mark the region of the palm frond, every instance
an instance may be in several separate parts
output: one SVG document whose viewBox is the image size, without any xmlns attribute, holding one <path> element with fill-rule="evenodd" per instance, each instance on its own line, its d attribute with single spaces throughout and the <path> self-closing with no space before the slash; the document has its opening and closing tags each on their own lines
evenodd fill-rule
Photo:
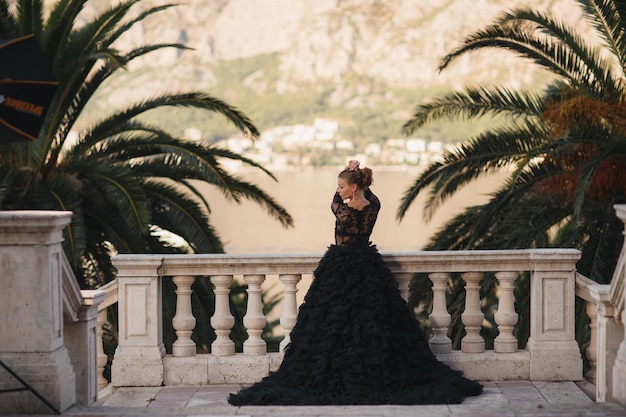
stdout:
<svg viewBox="0 0 626 417">
<path fill-rule="evenodd" d="M 119 30 L 120 24 L 131 8 L 136 2 L 136 0 L 121 2 L 111 6 L 82 26 L 73 30 L 68 39 L 66 46 L 68 50 L 64 52 L 68 56 L 79 57 L 110 49 L 112 42 L 109 38 L 111 32 Z"/>
<path fill-rule="evenodd" d="M 79 142 L 69 155 L 82 155 L 82 161 L 100 161 L 104 159 L 121 162 L 136 160 L 131 164 L 134 177 L 159 177 L 185 184 L 191 179 L 203 181 L 218 187 L 225 196 L 239 202 L 244 198 L 250 199 L 265 208 L 267 212 L 282 223 L 286 227 L 293 226 L 293 219 L 285 209 L 264 192 L 254 185 L 226 172 L 217 158 L 227 158 L 244 162 L 261 169 L 274 179 L 273 175 L 253 161 L 238 154 L 201 143 L 181 140 L 167 136 L 162 136 L 159 130 L 137 134 L 121 135 L 106 141 L 102 141 L 88 150 Z M 76 154 L 77 149 L 81 150 Z"/>
<path fill-rule="evenodd" d="M 87 248 L 82 258 L 80 269 L 75 273 L 82 288 L 87 289 L 95 289 L 106 283 L 115 279 L 115 275 L 116 269 L 112 262 L 110 249 L 107 242 L 102 239 L 101 235 L 94 236 L 90 235 L 87 239 Z"/>
<path fill-rule="evenodd" d="M 157 44 L 144 45 L 133 49 L 129 51 L 124 55 L 124 58 L 128 63 L 136 58 L 143 56 L 151 52 L 167 48 L 173 48 L 181 50 L 192 50 L 194 49 L 179 43 L 155 43 Z"/>
<path fill-rule="evenodd" d="M 480 88 L 467 88 L 460 92 L 451 92 L 441 98 L 435 99 L 418 106 L 413 116 L 403 127 L 403 133 L 410 135 L 418 128 L 428 123 L 444 118 L 454 119 L 459 118 L 471 119 L 487 115 L 504 115 L 508 117 L 517 118 L 527 116 L 540 116 L 543 110 L 542 98 L 534 92 L 518 92 L 502 87 L 482 87 Z"/>
<path fill-rule="evenodd" d="M 468 207 L 441 226 L 434 235 L 430 238 L 428 243 L 423 250 L 461 250 L 470 248 L 469 242 L 472 237 L 472 232 L 474 228 L 475 222 L 482 210 L 482 205 Z"/>
<path fill-rule="evenodd" d="M 88 54 L 80 55 L 80 59 L 64 67 L 67 72 L 67 78 L 66 82 L 72 86 L 71 90 L 74 95 L 69 94 L 63 95 L 72 99 L 63 102 L 68 108 L 64 119 L 65 125 L 72 127 L 87 104 L 99 87 L 118 70 L 125 68 L 128 63 L 137 58 L 152 52 L 166 48 L 189 49 L 183 45 L 176 43 L 160 43 L 151 45 L 139 47 L 127 52 L 120 52 L 114 49 L 101 49 Z M 76 68 L 81 68 L 81 71 L 76 71 Z M 103 65 L 96 65 L 99 61 Z"/>
<path fill-rule="evenodd" d="M 580 219 L 584 205 L 585 200 L 585 196 L 589 187 L 598 168 L 608 154 L 608 153 L 587 160 L 582 167 L 575 193 L 572 216 L 574 222 L 578 222 Z"/>
<path fill-rule="evenodd" d="M 219 113 L 223 115 L 238 128 L 244 133 L 254 137 L 258 137 L 259 133 L 257 129 L 246 115 L 236 108 L 208 94 L 200 92 L 189 92 L 187 93 L 165 94 L 154 98 L 145 100 L 135 104 L 99 122 L 93 127 L 85 138 L 86 141 L 94 141 L 89 136 L 100 139 L 104 139 L 120 126 L 132 120 L 137 116 L 155 109 L 170 107 L 191 107 Z"/>
<path fill-rule="evenodd" d="M 157 6 L 149 7 L 138 14 L 133 18 L 124 23 L 119 24 L 110 30 L 107 37 L 104 41 L 104 44 L 108 46 L 113 44 L 120 37 L 126 33 L 136 24 L 142 21 L 151 15 L 155 14 L 178 5 L 173 3 Z M 132 0 L 127 4 L 133 5 L 140 0 Z"/>
<path fill-rule="evenodd" d="M 178 181 L 182 185 L 199 201 L 209 214 L 211 213 L 211 208 L 209 203 L 206 197 L 204 192 L 198 188 L 199 182 L 186 179 L 182 179 Z"/>
<path fill-rule="evenodd" d="M 524 159 L 524 163 L 510 176 L 506 184 L 498 191 L 493 196 L 489 203 L 483 206 L 483 218 L 482 222 L 477 222 L 475 226 L 479 229 L 485 230 L 493 217 L 504 210 L 509 206 L 515 205 L 514 201 L 521 201 L 522 197 L 533 191 L 539 184 L 549 178 L 557 177 L 563 173 L 562 168 L 551 160 L 546 161 L 544 160 L 537 161 Z"/>
<path fill-rule="evenodd" d="M 514 125 L 510 127 L 504 127 L 485 132 L 472 139 L 466 144 L 461 144 L 455 149 L 444 154 L 441 161 L 434 162 L 423 172 L 407 190 L 403 196 L 397 212 L 397 218 L 402 219 L 408 209 L 418 195 L 428 187 L 432 186 L 425 207 L 424 215 L 426 219 L 430 219 L 438 207 L 460 187 L 477 178 L 481 175 L 500 171 L 504 167 L 526 159 L 529 152 L 533 152 L 544 145 L 547 132 L 544 126 L 534 123 L 527 123 L 523 125 Z"/>
<path fill-rule="evenodd" d="M 611 280 L 624 241 L 623 236 L 623 222 L 615 216 L 613 205 L 626 203 L 623 195 L 604 204 L 593 207 L 584 217 L 592 220 L 586 223 L 586 227 L 583 231 L 586 238 L 581 248 L 581 258 L 577 264 L 577 270 L 591 279 L 601 284 L 609 284 Z"/>
<path fill-rule="evenodd" d="M 45 210 L 64 211 L 71 211 L 73 214 L 71 223 L 66 228 L 64 232 L 64 241 L 63 245 L 67 248 L 66 253 L 70 262 L 74 269 L 78 267 L 81 258 L 85 249 L 85 225 L 83 221 L 83 217 L 82 202 L 78 195 L 74 186 L 75 180 L 70 176 L 61 174 L 55 176 L 48 181 L 44 182 L 38 181 L 30 198 L 33 208 Z"/>
<path fill-rule="evenodd" d="M 88 245 L 93 244 L 95 248 L 101 246 L 104 248 L 115 248 L 116 253 L 146 253 L 146 239 L 147 233 L 143 234 L 136 234 L 127 224 L 127 220 L 116 206 L 108 199 L 107 195 L 94 188 L 92 188 L 83 192 L 83 198 L 85 223 L 89 225 L 89 230 L 90 234 L 87 238 Z"/>
<path fill-rule="evenodd" d="M 141 185 L 137 178 L 133 177 L 131 170 L 127 167 L 121 166 L 113 166 L 109 164 L 92 162 L 85 164 L 81 161 L 66 161 L 64 169 L 69 172 L 79 172 L 86 187 L 95 190 L 105 196 L 105 201 L 117 208 L 124 220 L 125 225 L 135 234 L 140 235 L 147 233 L 150 222 L 150 210 Z"/>
<path fill-rule="evenodd" d="M 585 15 L 586 19 L 595 29 L 598 34 L 604 41 L 607 47 L 616 58 L 623 75 L 624 65 L 626 62 L 626 47 L 624 29 L 624 15 L 620 14 L 620 10 L 616 7 L 617 1 L 611 0 L 580 0 L 578 1 L 587 12 Z"/>
<path fill-rule="evenodd" d="M 65 56 L 63 52 L 72 31 L 74 22 L 88 0 L 60 0 L 53 4 L 44 29 L 44 33 L 42 37 L 42 49 L 47 52 L 54 71 L 63 65 Z"/>
<path fill-rule="evenodd" d="M 153 158 L 142 162 L 133 167 L 133 175 L 142 176 L 148 174 L 155 177 L 161 176 L 176 180 L 182 185 L 186 185 L 189 179 L 197 179 L 217 187 L 224 196 L 238 203 L 245 199 L 255 202 L 285 227 L 293 227 L 293 219 L 286 209 L 268 194 L 255 185 L 237 176 L 233 176 L 225 171 L 219 163 L 207 164 L 211 169 L 201 172 L 193 167 L 183 164 L 177 165 L 173 158 L 163 157 L 161 159 Z M 187 178 L 181 178 L 176 176 L 183 176 Z"/>
<path fill-rule="evenodd" d="M 163 230 L 167 230 L 183 238 L 196 253 L 220 253 L 224 251 L 217 231 L 211 226 L 207 213 L 193 200 L 178 188 L 155 181 L 147 181 L 145 185 L 146 192 L 152 201 L 153 209 L 152 219 L 154 224 Z"/>
<path fill-rule="evenodd" d="M 540 66 L 557 75 L 568 79 L 571 84 L 595 94 L 595 86 L 587 83 L 592 78 L 588 74 L 589 70 L 582 59 L 573 53 L 568 46 L 558 40 L 544 33 L 535 34 L 527 25 L 516 22 L 505 25 L 493 25 L 470 34 L 458 48 L 444 57 L 438 69 L 443 70 L 456 58 L 468 52 L 490 47 L 508 50 L 523 58 L 528 59 Z"/>
<path fill-rule="evenodd" d="M 626 28 L 626 3 L 622 0 L 617 0 L 615 1 L 614 2 L 614 6 L 617 12 L 620 23 L 619 22 L 619 27 L 624 28 Z M 622 52 L 621 54 L 623 57 L 626 52 L 625 48 L 623 42 L 620 46 L 622 47 Z"/>
<path fill-rule="evenodd" d="M 236 183 L 240 180 L 232 176 L 225 171 L 217 158 L 227 158 L 248 163 L 254 167 L 260 167 L 257 163 L 235 153 L 199 142 L 195 142 L 177 139 L 169 136 L 166 132 L 155 130 L 122 134 L 105 141 L 100 142 L 90 148 L 86 147 L 85 142 L 80 141 L 68 155 L 80 155 L 83 160 L 90 161 L 112 161 L 116 163 L 130 163 L 134 175 L 141 177 L 161 177 L 176 181 L 181 181 L 191 179 L 204 181 L 217 186 L 223 191 L 225 196 L 239 202 L 241 196 L 233 190 L 232 184 Z M 270 172 L 261 167 L 262 171 L 275 178 Z"/>
<path fill-rule="evenodd" d="M 17 22 L 18 35 L 34 34 L 38 39 L 40 36 L 42 31 L 43 21 L 43 16 L 44 4 L 43 0 L 18 0 L 16 4 L 17 10 L 17 14 L 21 17 Z"/>
<path fill-rule="evenodd" d="M 0 39 L 6 39 L 13 38 L 19 36 L 16 29 L 18 25 L 12 8 L 10 3 L 6 0 L 0 0 Z"/>
<path fill-rule="evenodd" d="M 16 172 L 8 169 L 3 166 L 0 166 L 0 209 L 4 209 L 8 208 L 6 204 L 10 204 L 9 200 L 11 195 L 14 191 L 16 182 Z"/>
<path fill-rule="evenodd" d="M 536 25 L 534 30 L 549 34 L 553 38 L 557 39 L 569 48 L 573 55 L 579 58 L 588 70 L 580 74 L 580 80 L 582 84 L 595 86 L 593 90 L 598 91 L 610 92 L 613 96 L 620 91 L 618 80 L 620 76 L 615 77 L 612 73 L 613 66 L 608 58 L 602 58 L 597 47 L 593 48 L 587 44 L 587 38 L 582 36 L 575 28 L 568 26 L 549 15 L 529 9 L 525 8 L 505 13 L 497 20 L 496 24 L 506 25 L 516 21 L 530 22 Z"/>
<path fill-rule="evenodd" d="M 133 0 L 116 5 L 104 12 L 92 21 L 86 24 L 82 28 L 71 33 L 69 43 L 57 54 L 54 69 L 61 82 L 62 87 L 57 93 L 50 108 L 57 109 L 64 109 L 64 113 L 54 112 L 50 122 L 48 132 L 55 132 L 56 140 L 49 134 L 44 137 L 40 153 L 45 154 L 52 150 L 48 165 L 54 164 L 70 129 L 74 124 L 89 100 L 100 85 L 119 68 L 123 68 L 130 60 L 156 50 L 168 47 L 185 48 L 181 45 L 168 43 L 152 45 L 135 49 L 125 55 L 109 47 L 123 32 L 119 27 L 128 28 L 147 16 L 170 7 L 168 5 L 147 10 L 127 24 L 120 24 L 122 20 L 137 0 Z M 104 62 L 104 65 L 96 66 L 97 62 Z"/>
</svg>

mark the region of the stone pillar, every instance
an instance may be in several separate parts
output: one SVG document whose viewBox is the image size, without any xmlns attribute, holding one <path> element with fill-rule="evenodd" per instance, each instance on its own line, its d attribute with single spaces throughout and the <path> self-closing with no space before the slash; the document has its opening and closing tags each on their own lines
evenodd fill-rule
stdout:
<svg viewBox="0 0 626 417">
<path fill-rule="evenodd" d="M 600 300 L 597 306 L 597 324 L 596 353 L 597 357 L 596 364 L 596 402 L 604 402 L 613 400 L 613 369 L 616 359 L 619 346 L 625 335 L 624 326 L 614 316 L 614 307 L 608 299 L 608 291 L 604 291 L 608 285 L 597 286 L 603 291 L 597 298 Z"/>
<path fill-rule="evenodd" d="M 622 309 L 621 314 L 621 322 L 623 328 L 621 334 L 621 342 L 618 349 L 617 354 L 613 368 L 612 379 L 612 398 L 621 404 L 626 406 L 626 326 L 626 309 Z"/>
<path fill-rule="evenodd" d="M 612 398 L 623 405 L 626 405 L 626 237 L 625 238 L 620 256 L 610 285 L 609 294 L 610 301 L 615 309 L 615 314 L 616 324 L 622 328 L 618 339 L 614 341 L 619 343 L 614 365 L 613 369 L 611 385 L 612 385 Z M 616 214 L 626 226 L 626 205 L 615 205 Z"/>
<path fill-rule="evenodd" d="M 579 256 L 578 251 L 562 249 L 556 249 L 551 253 L 530 251 L 531 271 L 530 291 L 531 295 L 530 322 L 530 336 L 527 346 L 531 356 L 530 369 L 530 380 L 554 380 L 577 381 L 582 380 L 582 357 L 575 336 L 575 269 Z"/>
<path fill-rule="evenodd" d="M 66 344 L 75 371 L 77 383 L 76 396 L 76 402 L 85 405 L 90 405 L 96 402 L 98 398 L 98 342 L 101 346 L 102 339 L 98 337 L 97 325 L 98 319 L 98 305 L 105 299 L 106 292 L 96 290 L 88 291 L 81 291 L 84 303 L 81 307 L 78 314 L 78 321 L 73 323 L 66 323 L 65 336 Z"/>
<path fill-rule="evenodd" d="M 158 275 L 158 269 L 162 262 L 162 256 L 130 255 L 112 259 L 117 269 L 119 330 L 118 343 L 112 365 L 112 385 L 116 387 L 125 386 L 160 386 L 163 381 L 163 359 L 165 355 L 162 334 L 162 284 L 161 279 Z"/>
<path fill-rule="evenodd" d="M 76 385 L 75 374 L 64 341 L 64 332 L 61 271 L 64 254 L 62 248 L 63 230 L 70 222 L 72 213 L 57 211 L 0 211 L 0 268 L 2 279 L 2 289 L 0 293 L 0 359 L 59 411 L 63 412 L 76 402 Z M 0 394 L 0 413 L 27 414 L 49 414 L 52 410 L 29 391 Z M 0 367 L 0 388 L 14 388 L 22 385 Z"/>
</svg>

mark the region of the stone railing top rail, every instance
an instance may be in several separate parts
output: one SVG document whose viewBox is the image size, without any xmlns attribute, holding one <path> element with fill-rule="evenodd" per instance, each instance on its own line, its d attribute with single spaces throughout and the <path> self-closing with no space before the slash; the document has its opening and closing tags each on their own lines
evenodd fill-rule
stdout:
<svg viewBox="0 0 626 417">
<path fill-rule="evenodd" d="M 600 284 L 579 273 L 576 273 L 576 295 L 586 301 L 586 302 L 594 304 L 605 316 L 610 317 L 614 316 L 614 307 L 610 299 L 610 285 L 606 284 Z"/>
<path fill-rule="evenodd" d="M 393 273 L 438 272 L 464 272 L 481 271 L 485 272 L 537 270 L 545 271 L 569 270 L 573 271 L 580 252 L 573 249 L 530 249 L 526 250 L 483 250 L 461 251 L 425 251 L 381 253 Z M 184 275 L 256 274 L 310 274 L 318 264 L 322 254 L 219 254 L 167 255 L 116 255 L 115 265 L 126 274 L 144 274 L 150 272 L 161 276 Z"/>
<path fill-rule="evenodd" d="M 79 286 L 77 282 L 68 260 L 63 253 L 63 255 L 59 256 L 60 264 L 62 293 L 63 313 L 67 321 L 74 322 L 78 321 L 79 317 L 79 311 L 83 303 L 83 297 Z"/>
<path fill-rule="evenodd" d="M 105 292 L 105 297 L 103 301 L 100 305 L 100 310 L 105 309 L 114 304 L 118 302 L 118 285 L 117 280 L 114 280 L 98 288 L 98 290 Z"/>
</svg>

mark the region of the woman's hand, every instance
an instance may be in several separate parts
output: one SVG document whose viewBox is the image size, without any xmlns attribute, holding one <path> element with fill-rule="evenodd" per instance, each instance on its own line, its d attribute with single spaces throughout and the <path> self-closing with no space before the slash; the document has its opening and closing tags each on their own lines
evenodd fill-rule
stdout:
<svg viewBox="0 0 626 417">
<path fill-rule="evenodd" d="M 360 164 L 358 160 L 350 160 L 347 166 L 346 165 L 346 169 L 353 171 L 355 171 L 358 169 L 359 169 Z"/>
</svg>

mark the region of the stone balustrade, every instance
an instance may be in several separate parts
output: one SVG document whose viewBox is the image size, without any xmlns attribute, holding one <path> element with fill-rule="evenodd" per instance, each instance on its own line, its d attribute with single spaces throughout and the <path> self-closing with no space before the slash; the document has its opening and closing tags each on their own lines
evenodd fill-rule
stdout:
<svg viewBox="0 0 626 417">
<path fill-rule="evenodd" d="M 616 401 L 622 404 L 626 404 L 626 243 L 622 248 L 610 285 L 601 285 L 581 275 L 576 276 L 576 294 L 586 302 L 586 313 L 589 318 L 590 338 L 586 354 L 589 363 L 590 369 L 585 376 L 595 387 L 595 398 L 597 402 Z M 626 206 L 622 205 L 615 206 L 617 216 L 626 224 Z"/>
<path fill-rule="evenodd" d="M 62 231 L 70 221 L 71 212 L 0 212 L 0 264 L 5 285 L 0 293 L 0 312 L 5 319 L 1 328 L 0 359 L 28 381 L 54 408 L 63 411 L 75 403 L 91 404 L 113 386 L 134 386 L 233 383 L 255 382 L 279 365 L 297 316 L 299 284 L 309 278 L 322 255 L 118 255 L 114 260 L 118 270 L 117 279 L 94 291 L 79 291 L 61 247 Z M 575 272 L 578 251 L 563 249 L 384 253 L 384 259 L 398 281 L 403 298 L 408 298 L 408 284 L 415 273 L 426 274 L 432 283 L 431 347 L 441 360 L 465 372 L 469 377 L 484 380 L 581 380 L 582 361 L 574 335 L 574 295 L 585 301 L 591 337 L 585 353 L 591 368 L 585 377 L 596 385 L 596 401 L 616 401 L 626 405 L 626 253 L 623 249 L 610 285 L 600 285 Z M 215 312 L 210 322 L 217 336 L 209 354 L 198 354 L 191 336 L 197 325 L 191 306 L 192 284 L 198 280 L 210 280 L 215 290 Z M 268 319 L 263 313 L 261 294 L 273 282 L 278 284 L 283 297 L 279 323 L 284 336 L 279 352 L 269 352 L 260 334 Z M 460 275 L 465 284 L 466 304 L 461 319 L 467 331 L 459 350 L 454 350 L 447 334 L 451 321 L 445 295 L 452 274 Z M 499 304 L 493 318 L 499 330 L 492 350 L 486 350 L 479 331 L 485 324 L 478 287 L 488 272 L 497 278 Z M 526 349 L 520 350 L 513 332 L 518 319 L 513 289 L 520 273 L 530 273 L 530 336 Z M 0 369 L 0 391 L 9 387 L 9 393 L 0 393 L 0 411 L 49 412 L 50 408 L 27 392 L 14 391 L 16 380 Z M 241 353 L 236 353 L 230 335 L 235 322 L 229 308 L 230 286 L 235 281 L 246 283 L 248 303 L 244 321 L 248 334 Z M 176 311 L 171 323 L 177 337 L 168 355 L 163 345 L 162 278 L 171 277 L 176 289 Z M 102 348 L 103 330 L 109 319 L 108 313 L 117 315 L 119 342 L 112 365 L 112 385 L 105 379 L 103 372 L 109 359 Z M 626 206 L 616 206 L 617 215 L 626 223 Z"/>
<path fill-rule="evenodd" d="M 232 383 L 250 383 L 260 379 L 278 366 L 297 316 L 297 286 L 304 276 L 310 277 L 322 254 L 294 254 L 240 255 L 210 254 L 206 255 L 119 255 L 114 258 L 117 274 L 119 329 L 119 344 L 112 364 L 112 385 L 119 386 L 178 385 Z M 464 372 L 471 378 L 483 380 L 582 380 L 582 359 L 574 334 L 575 265 L 579 257 L 579 251 L 567 249 L 536 249 L 532 250 L 419 252 L 383 253 L 384 260 L 398 280 L 403 297 L 407 298 L 409 279 L 416 273 L 427 273 L 433 284 L 433 308 L 430 319 L 434 335 L 430 346 L 441 360 Z M 210 322 L 217 336 L 209 354 L 197 354 L 191 336 L 196 324 L 191 307 L 192 283 L 197 279 L 210 279 L 215 291 L 215 312 Z M 260 336 L 267 319 L 262 312 L 261 286 L 272 277 L 278 277 L 283 297 L 280 323 L 285 335 L 280 352 L 268 353 L 265 342 Z M 445 292 L 452 273 L 459 273 L 465 282 L 466 304 L 461 318 L 466 330 L 460 351 L 453 350 L 447 332 L 451 319 L 447 309 Z M 479 290 L 481 281 L 486 273 L 495 273 L 499 284 L 499 303 L 495 318 L 499 332 L 492 350 L 486 350 L 480 331 L 484 321 Z M 513 285 L 521 272 L 529 272 L 531 295 L 530 336 L 526 349 L 519 350 L 513 331 L 518 319 L 514 306 Z M 229 336 L 235 322 L 229 307 L 230 288 L 235 278 L 247 284 L 247 310 L 243 321 L 248 333 L 242 353 L 235 353 L 235 345 Z M 163 277 L 171 277 L 176 287 L 176 311 L 172 324 L 177 337 L 170 354 L 166 355 L 162 340 L 161 297 Z"/>
</svg>

